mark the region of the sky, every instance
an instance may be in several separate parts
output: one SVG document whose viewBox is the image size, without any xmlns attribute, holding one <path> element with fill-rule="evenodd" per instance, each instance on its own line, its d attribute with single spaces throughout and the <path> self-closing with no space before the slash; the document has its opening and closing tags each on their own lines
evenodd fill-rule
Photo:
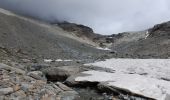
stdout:
<svg viewBox="0 0 170 100">
<path fill-rule="evenodd" d="M 0 0 L 0 7 L 6 9 L 14 11 L 14 12 L 30 16 L 41 19 L 47 21 L 67 21 L 71 22 L 85 25 L 91 27 L 96 33 L 105 34 L 115 34 L 128 31 L 139 31 L 147 29 L 152 27 L 156 24 L 162 23 L 163 22 L 170 21 L 170 0 Z"/>
</svg>

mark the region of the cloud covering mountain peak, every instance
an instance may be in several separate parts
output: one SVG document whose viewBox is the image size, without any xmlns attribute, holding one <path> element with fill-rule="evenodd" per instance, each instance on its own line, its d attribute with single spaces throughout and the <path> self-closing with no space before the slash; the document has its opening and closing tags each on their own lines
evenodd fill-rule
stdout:
<svg viewBox="0 0 170 100">
<path fill-rule="evenodd" d="M 17 12 L 18 13 L 38 18 L 48 21 L 69 21 L 71 22 L 83 24 L 89 26 L 93 28 L 95 32 L 105 34 L 112 34 L 120 32 L 129 31 L 134 31 L 143 30 L 153 26 L 155 24 L 170 20 L 170 13 L 168 13 L 170 9 L 170 1 L 168 0 L 0 0 L 0 7 Z"/>
</svg>

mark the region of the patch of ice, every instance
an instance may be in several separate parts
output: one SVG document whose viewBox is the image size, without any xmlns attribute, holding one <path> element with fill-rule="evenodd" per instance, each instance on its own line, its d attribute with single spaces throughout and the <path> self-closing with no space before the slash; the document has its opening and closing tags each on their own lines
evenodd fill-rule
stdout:
<svg viewBox="0 0 170 100">
<path fill-rule="evenodd" d="M 146 40 L 149 35 L 149 31 L 148 31 L 144 34 L 146 34 L 145 38 Z"/>
<path fill-rule="evenodd" d="M 48 59 L 44 59 L 44 63 L 45 62 L 49 63 L 54 61 L 55 62 L 69 62 L 74 61 L 69 59 L 67 60 L 58 59 L 56 60 Z"/>
<path fill-rule="evenodd" d="M 54 61 L 58 62 L 62 62 L 64 60 L 60 59 L 58 59 Z"/>
<path fill-rule="evenodd" d="M 44 63 L 45 62 L 49 63 L 53 61 L 52 59 L 44 59 Z"/>
<path fill-rule="evenodd" d="M 159 100 L 165 100 L 166 95 L 169 94 L 170 94 L 170 82 L 162 80 L 152 78 L 143 76 L 141 75 L 130 74 L 116 73 L 111 73 L 95 71 L 87 71 L 82 73 L 87 74 L 89 74 L 89 76 L 82 77 L 78 77 L 74 80 L 77 81 L 81 81 L 98 82 L 108 82 L 108 86 L 118 87 L 119 88 L 123 90 L 127 90 L 132 92 L 133 93 L 145 96 L 146 97 L 147 97 Z"/>
<path fill-rule="evenodd" d="M 66 62 L 70 62 L 74 60 L 72 60 L 63 60 Z"/>
<path fill-rule="evenodd" d="M 112 70 L 116 71 L 113 73 L 101 72 L 93 71 L 83 72 L 87 74 L 92 74 L 89 76 L 76 78 L 77 81 L 90 81 L 105 82 L 109 82 L 108 85 L 120 88 L 127 90 L 129 90 L 134 93 L 138 94 L 159 100 L 165 100 L 166 95 L 169 95 L 170 93 L 170 81 L 168 81 L 170 78 L 170 59 L 118 59 L 112 58 L 114 59 L 108 59 L 104 61 L 97 62 L 88 64 L 85 64 L 85 66 L 95 66 Z"/>
<path fill-rule="evenodd" d="M 112 49 L 107 48 L 97 47 L 97 49 L 102 50 L 110 51 Z"/>
<path fill-rule="evenodd" d="M 106 68 L 113 70 L 115 70 L 117 72 L 133 74 L 145 75 L 156 78 L 160 78 L 165 77 L 165 76 L 170 78 L 170 74 L 169 76 L 170 70 L 170 59 L 116 59 L 112 58 L 114 59 L 107 59 L 106 61 L 102 61 L 88 64 L 85 64 L 85 66 L 95 66 L 99 67 Z"/>
<path fill-rule="evenodd" d="M 69 62 L 74 61 L 69 59 L 67 60 L 58 59 L 54 61 L 59 62 Z"/>
</svg>

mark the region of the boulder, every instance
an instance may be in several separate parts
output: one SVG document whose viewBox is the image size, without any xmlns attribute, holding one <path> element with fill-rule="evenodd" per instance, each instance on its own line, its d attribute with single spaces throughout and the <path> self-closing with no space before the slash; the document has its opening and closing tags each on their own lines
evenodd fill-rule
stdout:
<svg viewBox="0 0 170 100">
<path fill-rule="evenodd" d="M 46 76 L 49 81 L 64 81 L 70 76 L 78 73 L 83 71 L 83 69 L 79 66 L 60 66 L 62 67 L 58 67 L 46 69 L 42 72 L 46 75 Z"/>
<path fill-rule="evenodd" d="M 12 93 L 14 91 L 13 88 L 9 87 L 7 88 L 1 88 L 0 91 L 0 97 L 2 95 L 6 95 Z"/>
<path fill-rule="evenodd" d="M 34 72 L 29 72 L 27 75 L 37 80 L 45 80 L 45 78 L 42 72 L 40 71 L 32 71 Z"/>
</svg>

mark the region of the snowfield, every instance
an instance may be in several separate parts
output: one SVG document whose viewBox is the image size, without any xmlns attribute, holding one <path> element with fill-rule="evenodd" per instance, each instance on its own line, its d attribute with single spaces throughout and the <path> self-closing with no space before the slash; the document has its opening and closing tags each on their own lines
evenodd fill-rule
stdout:
<svg viewBox="0 0 170 100">
<path fill-rule="evenodd" d="M 170 59 L 107 59 L 109 60 L 94 63 L 86 64 L 84 65 L 89 66 L 93 66 L 110 69 L 111 70 L 115 72 L 113 73 L 97 71 L 92 70 L 90 71 L 82 72 L 89 75 L 87 76 L 80 76 L 75 79 L 75 81 L 79 81 L 100 82 L 107 82 L 107 85 L 113 87 L 117 87 L 123 90 L 127 90 L 132 92 L 133 93 L 158 100 L 170 100 L 169 95 L 170 97 Z"/>
</svg>

